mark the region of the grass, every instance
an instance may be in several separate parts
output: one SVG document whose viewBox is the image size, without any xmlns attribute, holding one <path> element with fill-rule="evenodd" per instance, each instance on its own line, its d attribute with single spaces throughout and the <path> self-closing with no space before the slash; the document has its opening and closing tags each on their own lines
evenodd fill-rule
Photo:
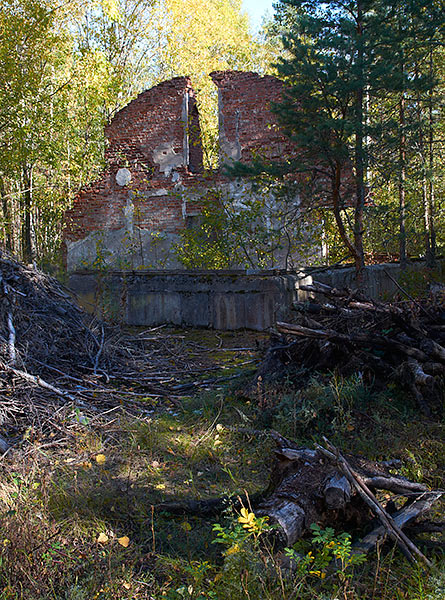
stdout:
<svg viewBox="0 0 445 600">
<path fill-rule="evenodd" d="M 155 416 L 135 419 L 122 414 L 101 428 L 78 422 L 73 426 L 72 444 L 47 447 L 41 441 L 29 442 L 11 458 L 3 458 L 0 491 L 0 600 L 44 600 L 191 599 L 231 598 L 262 599 L 439 600 L 445 596 L 444 557 L 437 551 L 427 551 L 437 567 L 430 575 L 408 564 L 395 548 L 383 547 L 362 566 L 356 567 L 353 577 L 341 583 L 335 575 L 325 580 L 312 576 L 288 578 L 273 563 L 273 558 L 264 548 L 245 542 L 240 551 L 226 557 L 211 528 L 216 518 L 174 517 L 155 508 L 159 502 L 179 498 L 196 499 L 245 491 L 251 494 L 266 487 L 272 446 L 266 430 L 273 428 L 303 444 L 311 444 L 326 434 L 345 451 L 365 454 L 370 458 L 401 458 L 403 474 L 436 488 L 444 484 L 443 424 L 426 422 L 408 399 L 392 389 L 370 394 L 358 377 L 345 380 L 332 376 L 310 381 L 304 390 L 296 391 L 290 383 L 248 394 L 235 385 L 185 399 L 180 406 L 158 411 Z M 231 531 L 238 515 L 228 513 L 218 520 L 226 530 Z"/>
</svg>

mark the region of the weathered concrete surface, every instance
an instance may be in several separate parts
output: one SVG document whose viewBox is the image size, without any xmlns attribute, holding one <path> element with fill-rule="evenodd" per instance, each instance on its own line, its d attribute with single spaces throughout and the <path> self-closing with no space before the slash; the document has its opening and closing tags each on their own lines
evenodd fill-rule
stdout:
<svg viewBox="0 0 445 600">
<path fill-rule="evenodd" d="M 364 276 L 363 289 L 364 294 L 370 298 L 375 300 L 382 299 L 387 300 L 393 298 L 397 293 L 403 296 L 390 276 L 398 282 L 402 275 L 414 276 L 425 270 L 426 266 L 424 261 L 421 260 L 410 263 L 404 272 L 398 263 L 385 263 L 372 265 L 365 268 Z M 313 279 L 334 287 L 340 288 L 352 288 L 357 287 L 354 280 L 355 274 L 355 267 L 340 267 L 319 272 L 315 269 L 308 269 L 307 273 L 313 277 Z M 445 261 L 438 261 L 438 267 L 442 269 L 445 267 Z"/>
<path fill-rule="evenodd" d="M 146 269 L 162 267 L 168 269 L 179 269 L 182 265 L 171 250 L 172 246 L 180 241 L 179 235 L 173 232 L 164 232 L 148 231 L 135 225 L 131 222 L 124 227 L 117 229 L 91 233 L 83 239 L 79 240 L 66 242 L 67 252 L 67 267 L 68 273 L 80 268 L 88 269 L 107 268 L 137 269 L 142 266 Z"/>
<path fill-rule="evenodd" d="M 284 318 L 297 293 L 298 275 L 275 272 L 261 272 L 254 275 L 244 271 L 169 271 L 113 271 L 105 274 L 84 271 L 71 274 L 69 278 L 69 286 L 77 295 L 81 304 L 91 311 L 93 307 L 104 312 L 104 316 L 135 326 L 154 326 L 165 323 L 181 326 L 204 327 L 226 330 L 245 328 L 256 330 L 265 330 L 277 320 Z"/>
<path fill-rule="evenodd" d="M 79 271 L 69 275 L 69 287 L 76 293 L 81 304 L 89 310 L 125 324 L 137 326 L 154 326 L 167 323 L 179 326 L 214 328 L 224 330 L 242 329 L 265 330 L 274 325 L 275 321 L 287 319 L 293 303 L 297 299 L 301 301 L 308 299 L 309 293 L 299 289 L 300 285 L 310 284 L 315 280 L 339 288 L 354 288 L 354 267 L 325 270 L 308 269 L 292 273 L 278 270 L 251 272 L 243 270 L 219 271 L 109 271 L 105 272 Z M 388 277 L 387 272 L 397 281 L 402 273 L 399 264 L 382 264 L 366 267 L 364 293 L 372 299 L 391 298 L 398 290 L 394 282 Z M 424 262 L 411 264 L 408 272 L 415 273 L 425 268 Z"/>
</svg>

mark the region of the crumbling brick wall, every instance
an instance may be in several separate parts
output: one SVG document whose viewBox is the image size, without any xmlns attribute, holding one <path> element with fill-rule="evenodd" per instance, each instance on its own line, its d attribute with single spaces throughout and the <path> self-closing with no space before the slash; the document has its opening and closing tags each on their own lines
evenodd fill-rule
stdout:
<svg viewBox="0 0 445 600">
<path fill-rule="evenodd" d="M 232 160 L 248 163 L 254 155 L 266 156 L 270 158 L 279 158 L 293 150 L 290 143 L 279 130 L 276 118 L 270 110 L 271 103 L 280 101 L 284 86 L 282 81 L 272 76 L 264 76 L 251 72 L 229 71 L 219 71 L 209 74 L 218 89 L 220 163 Z"/>
<path fill-rule="evenodd" d="M 170 250 L 191 217 L 199 212 L 199 203 L 188 204 L 189 197 L 203 195 L 211 188 L 230 185 L 219 170 L 203 174 L 202 150 L 200 139 L 199 117 L 194 93 L 188 78 L 178 77 L 162 83 L 144 92 L 119 112 L 105 130 L 108 146 L 105 155 L 106 166 L 104 172 L 96 182 L 82 190 L 75 199 L 73 208 L 66 213 L 65 244 L 68 270 L 96 265 L 98 253 L 107 264 L 124 267 L 139 266 L 165 268 L 180 266 Z M 289 144 L 279 131 L 274 117 L 270 111 L 270 101 L 279 101 L 283 88 L 283 83 L 274 77 L 235 71 L 214 72 L 210 75 L 218 88 L 219 100 L 220 165 L 232 159 L 248 162 L 256 152 L 277 158 L 289 149 Z"/>
<path fill-rule="evenodd" d="M 174 213 L 178 203 L 171 200 L 159 201 L 160 197 L 168 195 L 165 189 L 169 190 L 182 178 L 188 176 L 188 114 L 196 105 L 189 78 L 181 77 L 160 84 L 142 93 L 126 107 L 119 111 L 104 132 L 109 143 L 105 153 L 106 168 L 99 180 L 81 191 L 76 198 L 72 209 L 66 215 L 66 239 L 72 241 L 82 239 L 88 232 L 100 229 L 118 229 L 125 226 L 127 217 L 125 210 L 130 190 L 144 195 L 144 201 L 140 203 L 142 227 L 157 225 L 172 228 L 171 219 L 177 217 L 175 228 L 179 227 L 182 216 L 180 205 L 178 214 Z M 202 167 L 202 149 L 194 145 L 194 167 L 198 172 Z M 194 129 L 199 126 L 194 113 Z M 149 210 L 146 215 L 145 204 Z"/>
</svg>

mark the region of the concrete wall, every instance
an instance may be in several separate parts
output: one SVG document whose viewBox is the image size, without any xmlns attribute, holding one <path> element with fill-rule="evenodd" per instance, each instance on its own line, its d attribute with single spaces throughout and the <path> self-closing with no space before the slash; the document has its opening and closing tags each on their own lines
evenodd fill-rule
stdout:
<svg viewBox="0 0 445 600">
<path fill-rule="evenodd" d="M 386 263 L 369 266 L 365 268 L 363 291 L 366 296 L 375 300 L 382 299 L 387 300 L 393 298 L 396 293 L 406 299 L 400 291 L 392 279 L 398 281 L 402 275 L 414 275 L 419 274 L 427 268 L 423 261 L 417 261 L 409 264 L 406 271 L 401 271 L 399 263 Z M 319 272 L 315 269 L 307 269 L 307 273 L 315 280 L 340 289 L 345 288 L 355 288 L 355 269 L 352 267 L 340 267 Z M 445 261 L 438 261 L 438 268 L 443 270 L 445 266 Z"/>
<path fill-rule="evenodd" d="M 129 325 L 140 326 L 154 326 L 165 323 L 181 326 L 202 327 L 229 330 L 244 328 L 264 331 L 278 319 L 284 318 L 289 307 L 296 298 L 297 275 L 276 272 L 265 272 L 250 274 L 244 271 L 180 271 L 174 272 L 156 271 L 134 272 L 115 271 L 103 274 L 84 271 L 71 274 L 69 278 L 69 286 L 77 295 L 81 304 L 88 309 L 94 306 L 105 309 L 105 315 Z"/>
<path fill-rule="evenodd" d="M 251 273 L 243 271 L 110 271 L 105 273 L 82 271 L 70 274 L 68 287 L 76 293 L 81 304 L 90 311 L 95 310 L 109 318 L 132 326 L 154 326 L 167 323 L 179 326 L 202 327 L 229 330 L 244 328 L 256 330 L 266 330 L 278 320 L 286 320 L 294 300 L 307 300 L 308 293 L 298 289 L 300 285 L 319 281 L 338 288 L 354 287 L 354 268 L 339 268 L 323 271 L 311 269 L 297 273 L 288 273 L 276 270 Z M 389 297 L 398 291 L 396 286 L 386 273 L 390 273 L 395 280 L 399 279 L 401 272 L 398 264 L 373 265 L 366 269 L 365 294 L 374 299 Z M 426 267 L 420 262 L 410 266 L 411 272 L 419 272 Z"/>
</svg>

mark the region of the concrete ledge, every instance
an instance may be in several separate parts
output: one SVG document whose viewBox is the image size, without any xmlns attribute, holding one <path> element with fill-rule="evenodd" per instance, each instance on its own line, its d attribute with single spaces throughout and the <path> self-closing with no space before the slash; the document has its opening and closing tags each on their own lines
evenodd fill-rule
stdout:
<svg viewBox="0 0 445 600">
<path fill-rule="evenodd" d="M 88 310 L 110 320 L 136 326 L 155 326 L 166 323 L 180 326 L 213 328 L 223 330 L 232 330 L 244 328 L 255 330 L 266 330 L 278 320 L 286 320 L 294 300 L 306 300 L 309 295 L 298 288 L 303 284 L 310 284 L 314 280 L 339 288 L 354 287 L 354 267 L 330 269 L 308 269 L 292 273 L 280 270 L 260 271 L 235 270 L 227 271 L 182 270 L 116 271 L 97 272 L 89 271 L 80 271 L 70 274 L 68 285 L 77 296 L 80 304 Z M 397 263 L 389 263 L 366 267 L 364 291 L 368 297 L 375 299 L 392 297 L 398 290 L 388 273 L 397 281 L 403 273 Z M 424 263 L 420 261 L 409 266 L 409 273 L 420 272 L 425 269 Z"/>
<path fill-rule="evenodd" d="M 106 318 L 136 326 L 153 326 L 168 323 L 180 326 L 203 327 L 227 330 L 246 328 L 256 330 L 264 330 L 272 326 L 277 319 L 284 319 L 292 303 L 297 298 L 298 275 L 277 271 L 266 271 L 253 274 L 245 271 L 112 271 L 104 273 L 83 271 L 72 273 L 69 277 L 69 287 L 76 294 L 81 305 L 90 311 L 94 310 Z"/>
</svg>

